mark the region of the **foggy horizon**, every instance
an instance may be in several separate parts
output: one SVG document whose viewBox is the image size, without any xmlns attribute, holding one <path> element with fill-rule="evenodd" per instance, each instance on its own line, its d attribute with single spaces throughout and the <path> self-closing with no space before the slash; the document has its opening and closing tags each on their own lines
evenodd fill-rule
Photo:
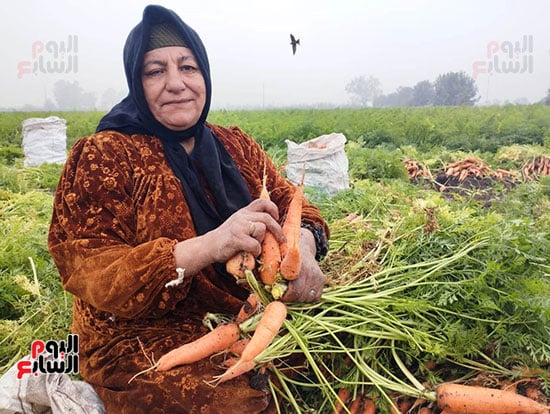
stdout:
<svg viewBox="0 0 550 414">
<path fill-rule="evenodd" d="M 173 10 L 200 35 L 208 52 L 212 78 L 212 110 L 326 107 L 348 107 L 352 102 L 344 87 L 355 78 L 371 76 L 379 80 L 384 95 L 395 92 L 398 87 L 412 87 L 418 82 L 427 80 L 433 83 L 439 75 L 451 72 L 464 72 L 475 79 L 480 98 L 477 105 L 537 103 L 545 97 L 550 86 L 550 33 L 546 27 L 550 3 L 541 0 L 525 1 L 429 1 L 423 0 L 387 2 L 346 0 L 335 2 L 330 0 L 265 2 L 204 0 L 201 4 L 167 0 L 155 3 Z M 107 110 L 126 95 L 127 89 L 122 60 L 122 50 L 128 33 L 140 20 L 146 1 L 100 1 L 89 3 L 54 0 L 48 3 L 32 0 L 3 6 L 2 29 L 9 43 L 3 45 L 1 111 L 43 108 L 48 101 L 54 105 L 53 85 L 58 81 L 77 82 L 84 92 L 95 94 L 95 105 L 88 109 Z M 290 43 L 291 33 L 301 40 L 293 56 Z"/>
</svg>

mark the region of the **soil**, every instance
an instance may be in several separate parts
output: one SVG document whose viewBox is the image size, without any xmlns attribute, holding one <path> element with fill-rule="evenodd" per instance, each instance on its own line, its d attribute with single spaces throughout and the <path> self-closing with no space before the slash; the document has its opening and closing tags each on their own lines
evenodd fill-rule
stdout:
<svg viewBox="0 0 550 414">
<path fill-rule="evenodd" d="M 464 180 L 460 181 L 458 176 L 447 176 L 444 172 L 440 172 L 436 176 L 434 180 L 430 181 L 423 179 L 413 179 L 412 182 L 416 184 L 427 183 L 433 189 L 442 193 L 445 198 L 454 201 L 458 199 L 464 200 L 465 199 L 473 200 L 482 203 L 483 207 L 487 208 L 491 207 L 492 203 L 501 199 L 505 193 L 517 185 L 517 182 L 509 178 L 499 179 L 492 177 L 478 177 L 474 175 L 468 175 Z"/>
</svg>

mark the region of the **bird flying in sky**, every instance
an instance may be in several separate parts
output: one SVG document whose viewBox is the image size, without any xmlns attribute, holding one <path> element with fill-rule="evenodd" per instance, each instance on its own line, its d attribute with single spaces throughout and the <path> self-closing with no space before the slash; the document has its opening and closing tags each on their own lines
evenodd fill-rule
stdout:
<svg viewBox="0 0 550 414">
<path fill-rule="evenodd" d="M 295 38 L 293 34 L 290 34 L 291 43 L 290 43 L 292 46 L 293 56 L 296 52 L 296 46 L 300 44 L 300 40 Z"/>
</svg>

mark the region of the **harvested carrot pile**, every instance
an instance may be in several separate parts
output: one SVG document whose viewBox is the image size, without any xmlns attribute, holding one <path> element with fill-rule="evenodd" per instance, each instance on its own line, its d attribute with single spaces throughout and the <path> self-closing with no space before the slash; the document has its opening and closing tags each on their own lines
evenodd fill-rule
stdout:
<svg viewBox="0 0 550 414">
<path fill-rule="evenodd" d="M 418 162 L 409 158 L 403 160 L 403 162 L 408 174 L 411 179 L 415 179 L 418 177 L 422 177 L 430 179 L 432 178 L 431 172 L 424 166 Z"/>
<path fill-rule="evenodd" d="M 495 169 L 494 171 L 489 168 L 484 161 L 475 157 L 468 157 L 462 160 L 450 163 L 443 167 L 442 173 L 447 179 L 456 178 L 457 183 L 462 183 L 469 178 L 492 178 L 500 181 L 506 179 L 516 179 L 519 173 L 500 168 Z M 523 169 L 523 174 L 526 179 L 530 179 L 533 174 L 537 175 L 550 173 L 550 158 L 541 156 L 526 165 Z M 403 162 L 407 171 L 408 175 L 411 180 L 421 177 L 432 180 L 432 174 L 428 168 L 417 161 L 407 158 Z M 441 187 L 439 191 L 444 191 L 445 187 Z"/>
<path fill-rule="evenodd" d="M 474 176 L 479 178 L 489 176 L 491 175 L 491 171 L 483 161 L 474 157 L 469 157 L 463 160 L 448 164 L 445 168 L 445 174 L 448 176 L 458 177 L 458 181 L 461 182 L 465 180 L 469 176 Z"/>
<path fill-rule="evenodd" d="M 537 178 L 543 175 L 550 175 L 550 157 L 542 155 L 537 157 L 530 162 L 525 165 L 522 169 L 522 173 L 525 180 L 529 181 Z"/>
</svg>

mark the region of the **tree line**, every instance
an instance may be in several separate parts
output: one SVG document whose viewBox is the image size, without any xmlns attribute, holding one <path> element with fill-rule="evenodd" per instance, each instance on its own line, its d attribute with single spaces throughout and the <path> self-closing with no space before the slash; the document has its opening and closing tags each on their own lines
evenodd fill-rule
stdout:
<svg viewBox="0 0 550 414">
<path fill-rule="evenodd" d="M 352 104 L 361 107 L 400 107 L 437 106 L 473 106 L 480 98 L 474 79 L 464 72 L 449 72 L 438 76 L 434 82 L 423 80 L 411 87 L 403 86 L 398 87 L 395 92 L 383 95 L 380 81 L 372 76 L 367 77 L 363 76 L 356 77 L 346 85 L 345 90 L 351 97 Z M 550 106 L 550 88 L 547 95 L 540 103 Z"/>
<path fill-rule="evenodd" d="M 410 107 L 433 106 L 473 106 L 480 98 L 477 87 L 473 78 L 464 72 L 450 72 L 438 76 L 434 82 L 427 80 L 420 81 L 413 86 L 399 86 L 394 93 L 383 94 L 380 81 L 374 77 L 359 76 L 353 79 L 345 86 L 345 90 L 351 97 L 351 105 L 361 107 Z M 61 110 L 65 111 L 99 109 L 105 110 L 110 108 L 125 96 L 125 92 L 112 89 L 106 90 L 98 100 L 95 93 L 84 91 L 77 81 L 58 80 L 53 86 L 53 99 L 48 98 L 41 107 L 30 107 L 25 109 Z M 550 89 L 547 90 L 547 95 L 539 102 L 544 105 L 550 105 Z"/>
</svg>

